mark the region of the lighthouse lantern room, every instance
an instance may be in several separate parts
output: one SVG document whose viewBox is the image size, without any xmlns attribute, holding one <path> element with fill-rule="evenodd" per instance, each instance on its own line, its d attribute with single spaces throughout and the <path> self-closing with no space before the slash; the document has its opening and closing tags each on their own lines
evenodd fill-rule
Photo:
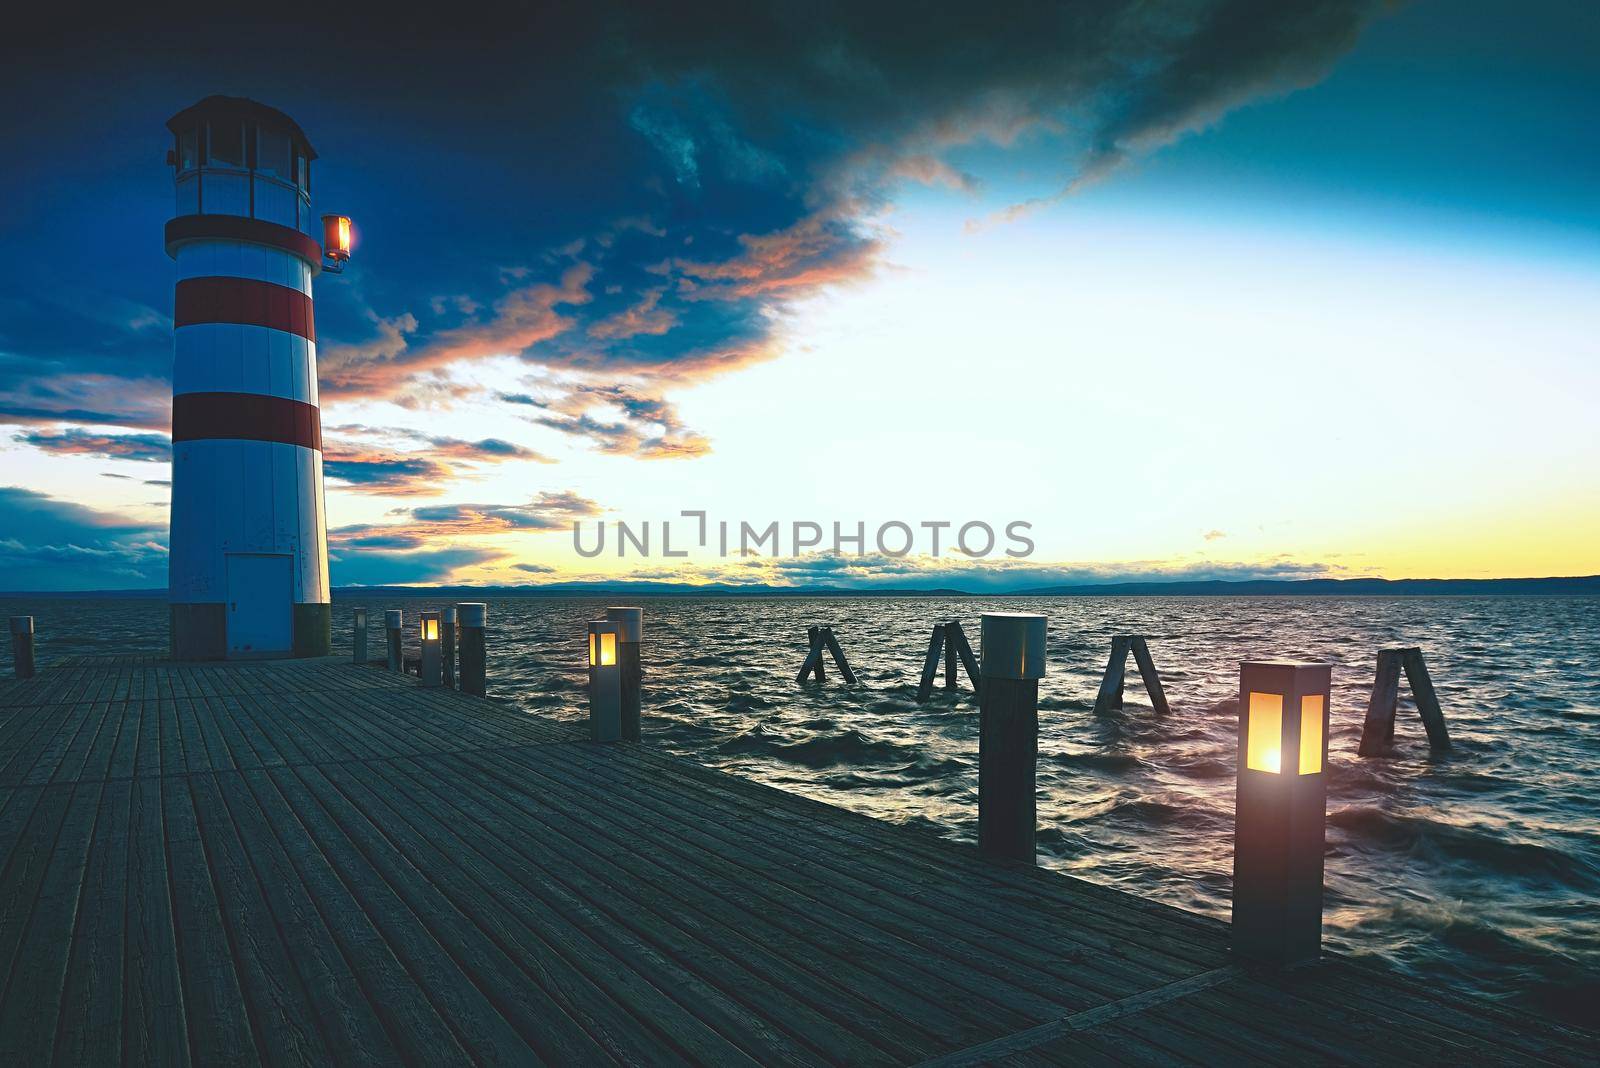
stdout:
<svg viewBox="0 0 1600 1068">
<path fill-rule="evenodd" d="M 166 251 L 176 262 L 172 496 L 169 576 L 172 652 L 178 660 L 323 655 L 330 652 L 331 626 L 312 282 L 322 266 L 321 221 L 311 210 L 311 165 L 316 155 L 301 128 L 284 113 L 248 99 L 212 95 L 170 119 L 178 214 L 166 226 Z"/>
</svg>

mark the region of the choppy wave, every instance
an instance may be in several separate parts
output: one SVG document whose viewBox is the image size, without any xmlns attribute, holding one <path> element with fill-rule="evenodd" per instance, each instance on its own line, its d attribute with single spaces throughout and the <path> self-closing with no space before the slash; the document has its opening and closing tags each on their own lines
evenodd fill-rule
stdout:
<svg viewBox="0 0 1600 1068">
<path fill-rule="evenodd" d="M 960 618 L 976 641 L 978 615 L 985 610 L 1038 610 L 1050 616 L 1049 673 L 1040 685 L 1041 862 L 1124 889 L 1225 917 L 1230 894 L 1237 660 L 1273 656 L 1326 660 L 1335 665 L 1329 779 L 1326 940 L 1347 952 L 1383 957 L 1423 982 L 1448 983 L 1556 1016 L 1587 1020 L 1600 988 L 1600 598 L 941 599 L 652 599 L 647 602 L 646 729 L 652 744 L 777 786 L 964 840 L 975 838 L 977 709 L 967 683 L 916 704 L 916 680 L 933 622 Z M 604 605 L 596 599 L 521 598 L 491 603 L 491 690 L 541 714 L 579 717 L 584 677 L 583 623 Z M 1397 644 L 1423 645 L 1456 743 L 1450 754 L 1430 755 L 1413 707 L 1403 704 L 1394 759 L 1364 760 L 1355 755 L 1377 648 Z M 140 601 L 43 601 L 2 607 L 38 617 L 41 661 L 80 652 L 158 650 L 165 632 L 165 605 Z M 1112 633 L 1148 634 L 1173 712 L 1156 718 L 1132 673 L 1122 711 L 1097 717 L 1091 710 Z M 831 667 L 824 685 L 794 683 L 810 624 L 832 624 L 862 682 L 847 688 Z M 335 641 L 348 642 L 348 613 L 335 608 Z M 384 601 L 414 614 L 428 601 Z"/>
</svg>

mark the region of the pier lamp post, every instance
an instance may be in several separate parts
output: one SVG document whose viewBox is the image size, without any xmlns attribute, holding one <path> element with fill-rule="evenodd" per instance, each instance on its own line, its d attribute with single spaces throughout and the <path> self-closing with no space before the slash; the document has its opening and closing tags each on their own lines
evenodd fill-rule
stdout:
<svg viewBox="0 0 1600 1068">
<path fill-rule="evenodd" d="M 604 618 L 619 625 L 618 661 L 621 673 L 621 739 L 631 741 L 639 741 L 641 737 L 641 692 L 642 670 L 641 654 L 643 609 L 636 607 L 607 607 Z"/>
<path fill-rule="evenodd" d="M 620 624 L 610 620 L 593 620 L 588 625 L 589 695 L 591 741 L 608 742 L 621 740 L 621 669 L 619 658 L 622 630 Z"/>
<path fill-rule="evenodd" d="M 439 610 L 431 610 L 420 613 L 420 648 L 419 679 L 422 686 L 435 687 L 442 685 L 441 626 L 441 614 Z"/>
<path fill-rule="evenodd" d="M 1326 762 L 1331 668 L 1328 664 L 1270 661 L 1240 663 L 1237 784 L 1232 925 L 1233 951 L 1242 956 L 1284 965 L 1314 960 L 1320 955 L 1326 803 Z"/>
<path fill-rule="evenodd" d="M 442 610 L 441 623 L 442 685 L 448 688 L 454 688 L 456 683 L 456 673 L 455 662 L 457 611 L 456 607 L 447 607 Z"/>
<path fill-rule="evenodd" d="M 1036 777 L 1038 722 L 1037 711 L 1038 681 L 1044 675 L 1047 617 L 1029 613 L 984 613 L 981 619 L 981 656 L 979 770 L 979 849 L 986 857 L 1036 863 Z"/>
<path fill-rule="evenodd" d="M 402 638 L 403 616 L 402 610 L 385 610 L 385 623 L 387 642 L 387 667 L 389 671 L 404 672 Z"/>
<path fill-rule="evenodd" d="M 356 607 L 352 609 L 353 624 L 352 663 L 359 665 L 367 664 L 368 654 L 368 609 L 364 607 Z"/>
</svg>

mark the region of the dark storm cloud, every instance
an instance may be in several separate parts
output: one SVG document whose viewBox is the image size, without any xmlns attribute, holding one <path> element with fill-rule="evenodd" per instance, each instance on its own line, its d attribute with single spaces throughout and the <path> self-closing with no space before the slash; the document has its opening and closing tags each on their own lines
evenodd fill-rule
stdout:
<svg viewBox="0 0 1600 1068">
<path fill-rule="evenodd" d="M 1056 153 L 1062 189 L 1211 122 L 1237 104 L 1318 79 L 1385 5 L 1377 0 L 1086 0 L 1054 4 L 819 3 L 577 6 L 415 22 L 346 8 L 318 12 L 314 25 L 206 25 L 141 9 L 86 25 L 21 27 L 7 36 L 27 48 L 0 65 L 0 92 L 32 104 L 0 120 L 8 145 L 28 147 L 8 161 L 0 217 L 37 256 L 10 258 L 0 291 L 9 293 L 0 339 L 0 412 L 19 422 L 62 418 L 151 428 L 164 414 L 148 383 L 164 374 L 172 276 L 156 237 L 171 205 L 162 120 L 197 97 L 218 90 L 254 95 L 295 115 L 319 147 L 318 206 L 356 215 L 360 244 L 349 274 L 318 286 L 324 400 L 380 398 L 415 407 L 491 400 L 474 384 L 473 362 L 505 354 L 558 373 L 538 420 L 608 451 L 651 456 L 698 456 L 709 443 L 676 421 L 665 394 L 775 354 L 794 302 L 871 274 L 884 252 L 881 212 L 908 181 L 971 190 L 981 180 L 958 165 L 963 151 L 1026 144 Z M 83 384 L 82 374 L 138 384 L 137 397 Z M 380 468 L 345 466 L 351 485 L 378 485 Z"/>
<path fill-rule="evenodd" d="M 171 441 L 165 435 L 97 433 L 77 426 L 58 431 L 38 430 L 14 435 L 14 440 L 52 454 L 167 463 L 171 461 Z"/>
<path fill-rule="evenodd" d="M 12 590 L 38 590 L 165 587 L 166 583 L 165 529 L 51 497 L 46 494 L 18 487 L 0 487 L 0 514 L 6 517 L 0 536 L 0 586 Z"/>
</svg>

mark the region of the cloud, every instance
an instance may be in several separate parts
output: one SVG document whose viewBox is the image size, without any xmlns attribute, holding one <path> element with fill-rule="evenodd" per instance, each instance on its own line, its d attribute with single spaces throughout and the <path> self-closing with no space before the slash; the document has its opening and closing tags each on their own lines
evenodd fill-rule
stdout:
<svg viewBox="0 0 1600 1068">
<path fill-rule="evenodd" d="M 4 587 L 14 591 L 39 590 L 146 588 L 167 586 L 165 528 L 55 498 L 47 494 L 14 486 L 0 486 L 0 513 L 5 516 L 4 530 L 0 532 L 0 571 Z"/>
<path fill-rule="evenodd" d="M 653 5 L 602 1 L 533 13 L 509 10 L 448 28 L 368 18 L 357 10 L 317 11 L 315 33 L 289 20 L 174 24 L 156 41 L 131 9 L 85 34 L 68 27 L 11 34 L 0 68 L 19 85 L 56 83 L 60 70 L 77 71 L 71 92 L 42 94 L 0 117 L 6 143 L 30 145 L 0 173 L 0 223 L 14 247 L 41 251 L 0 262 L 0 422 L 164 430 L 169 426 L 172 272 L 157 235 L 171 208 L 158 162 L 132 171 L 104 160 L 146 160 L 165 137 L 158 120 L 183 105 L 170 79 L 149 77 L 183 54 L 188 85 L 240 85 L 295 114 L 321 148 L 319 196 L 357 213 L 363 241 L 346 274 L 318 281 L 316 307 L 323 403 L 383 400 L 414 409 L 492 403 L 475 365 L 510 356 L 566 386 L 538 400 L 536 421 L 612 453 L 650 458 L 704 455 L 711 442 L 679 420 L 668 394 L 782 354 L 800 303 L 880 271 L 891 239 L 884 222 L 908 182 L 972 195 L 990 173 L 1010 175 L 1024 158 L 1056 191 L 1009 207 L 1001 217 L 1020 218 L 1245 105 L 1319 80 L 1389 5 L 1385 0 L 1081 0 L 1044 4 L 1002 1 L 982 9 L 894 0 L 870 4 Z M 437 454 L 433 466 L 395 451 L 329 457 L 338 482 L 365 492 L 425 493 L 463 457 Z M 337 69 L 354 92 L 307 92 L 305 70 Z"/>
<path fill-rule="evenodd" d="M 1219 529 L 1213 529 L 1208 531 L 1203 535 L 1203 539 L 1207 542 L 1211 542 L 1223 539 L 1227 536 L 1225 532 Z"/>
<path fill-rule="evenodd" d="M 98 433 L 78 427 L 57 431 L 39 430 L 16 434 L 12 440 L 57 455 L 68 455 L 165 463 L 171 462 L 171 442 L 167 436 L 152 434 L 122 434 Z"/>
<path fill-rule="evenodd" d="M 547 565 L 528 563 L 518 563 L 512 565 L 513 569 L 519 571 L 531 574 L 553 574 L 557 573 L 557 568 Z"/>
<path fill-rule="evenodd" d="M 330 581 L 336 585 L 425 585 L 451 582 L 462 569 L 483 565 L 501 558 L 506 554 L 493 549 L 457 547 L 413 552 L 394 552 L 372 551 L 330 553 Z"/>
<path fill-rule="evenodd" d="M 490 536 L 509 533 L 568 530 L 575 520 L 603 513 L 599 504 L 570 491 L 553 492 L 545 491 L 522 504 L 446 504 L 400 508 L 389 513 L 398 520 L 390 523 L 349 525 L 329 530 L 329 544 L 340 549 L 417 549 L 455 538 Z"/>
<path fill-rule="evenodd" d="M 540 414 L 529 417 L 530 421 L 588 441 L 600 452 L 650 459 L 680 459 L 697 457 L 710 451 L 710 439 L 685 427 L 674 405 L 662 397 L 642 394 L 637 387 L 625 385 L 594 385 L 579 383 L 547 388 L 545 395 L 499 393 L 500 401 L 539 409 Z"/>
<path fill-rule="evenodd" d="M 342 488 L 361 493 L 392 496 L 435 496 L 443 494 L 454 482 L 470 477 L 477 466 L 519 462 L 555 463 L 554 459 L 533 449 L 497 437 L 474 440 L 424 434 L 402 428 L 341 424 L 325 428 L 324 476 L 343 484 Z"/>
</svg>

